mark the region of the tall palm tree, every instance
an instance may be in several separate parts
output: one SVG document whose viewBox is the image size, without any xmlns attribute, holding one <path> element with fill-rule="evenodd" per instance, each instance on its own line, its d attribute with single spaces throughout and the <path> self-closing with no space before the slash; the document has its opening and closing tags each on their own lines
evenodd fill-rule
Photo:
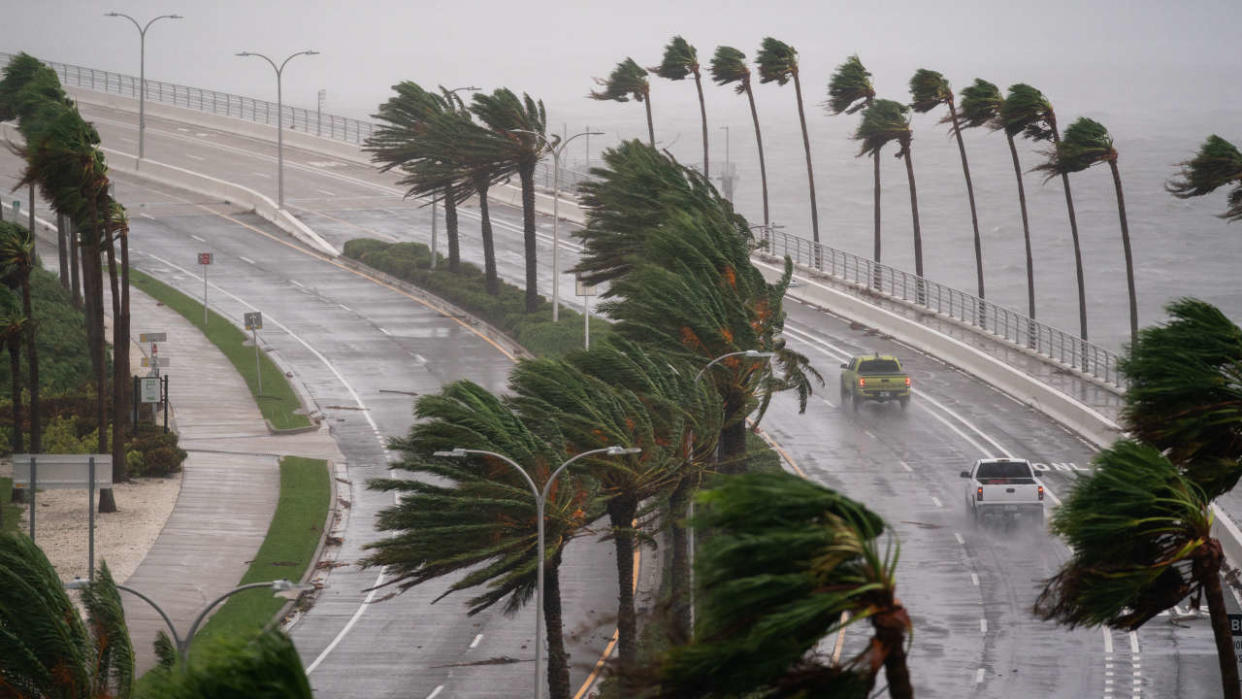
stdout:
<svg viewBox="0 0 1242 699">
<path fill-rule="evenodd" d="M 965 180 L 971 216 L 977 276 L 977 292 L 980 299 L 986 299 L 982 257 L 982 248 L 972 181 L 953 92 L 949 82 L 941 73 L 927 69 L 919 69 L 912 77 L 909 84 L 912 101 L 910 105 L 916 113 L 926 113 L 942 105 L 948 105 L 949 115 L 941 120 L 951 124 L 957 142 Z"/>
<path fill-rule="evenodd" d="M 698 555 L 700 614 L 695 642 L 671 651 L 662 670 L 665 696 L 693 688 L 695 696 L 868 696 L 880 667 L 884 668 L 890 696 L 905 699 L 913 694 L 904 648 L 912 624 L 908 613 L 896 595 L 898 547 L 882 519 L 857 502 L 831 490 L 786 473 L 740 475 L 699 496 L 704 506 L 703 524 L 715 532 Z M 825 637 L 848 625 L 869 620 L 875 632 L 863 650 L 839 667 L 822 665 L 809 652 Z"/>
<path fill-rule="evenodd" d="M 1212 536 L 1211 499 L 1155 447 L 1122 439 L 1094 458 L 1095 470 L 1079 480 L 1051 519 L 1050 530 L 1064 538 L 1074 552 L 1072 558 L 1047 582 L 1033 609 L 1038 616 L 1068 626 L 1106 626 L 1132 631 L 1188 596 L 1206 597 L 1222 676 L 1222 698 L 1242 699 L 1238 672 L 1220 578 L 1224 557 L 1220 542 Z"/>
<path fill-rule="evenodd" d="M 559 138 L 549 143 L 546 134 L 546 111 L 541 100 L 537 101 L 524 93 L 520 99 L 508 88 L 499 88 L 491 94 L 475 93 L 470 109 L 480 121 L 494 132 L 519 176 L 522 191 L 525 258 L 525 309 L 528 314 L 537 310 L 540 300 L 537 285 L 537 239 L 534 178 L 536 166 L 545 153 L 545 147 L 554 147 Z"/>
<path fill-rule="evenodd" d="M 106 564 L 101 564 L 95 581 L 83 590 L 81 602 L 86 614 L 85 624 L 75 604 L 70 600 L 58 575 L 42 551 L 25 535 L 13 532 L 0 534 L 0 649 L 0 695 L 16 697 L 88 697 L 94 699 L 129 696 L 134 678 L 133 653 L 118 591 Z"/>
<path fill-rule="evenodd" d="M 1222 186 L 1230 184 L 1235 185 L 1228 197 L 1228 209 L 1219 217 L 1232 222 L 1242 221 L 1242 153 L 1231 143 L 1216 135 L 1211 135 L 1203 144 L 1194 159 L 1180 163 L 1181 169 L 1177 178 L 1171 179 L 1166 185 L 1166 189 L 1176 197 L 1184 199 L 1207 194 Z"/>
<path fill-rule="evenodd" d="M 406 438 L 392 439 L 391 446 L 405 456 L 394 468 L 435 477 L 435 483 L 430 480 L 385 479 L 370 482 L 371 487 L 400 493 L 399 504 L 380 512 L 377 527 L 394 535 L 366 546 L 373 552 L 362 561 L 365 566 L 385 566 L 390 577 L 383 585 L 404 590 L 444 575 L 464 573 L 442 596 L 480 586 L 486 587 L 468 601 L 470 615 L 503 601 L 507 612 L 516 611 L 534 595 L 539 564 L 545 568 L 544 620 L 547 628 L 549 689 L 552 699 L 569 699 L 569 657 L 565 647 L 558 572 L 564 546 L 600 514 L 593 483 L 571 471 L 562 474 L 550 494 L 545 514 L 546 550 L 537 551 L 536 506 L 522 477 L 490 457 L 472 457 L 464 461 L 433 456 L 435 452 L 459 447 L 492 451 L 513 458 L 541 488 L 550 473 L 568 457 L 553 423 L 530 427 L 503 401 L 473 383 L 463 381 L 446 386 L 440 394 L 419 397 L 415 412 L 419 419 Z"/>
<path fill-rule="evenodd" d="M 830 79 L 828 89 L 829 100 L 827 105 L 832 115 L 853 114 L 872 105 L 876 94 L 871 81 L 871 73 L 865 69 L 856 53 L 836 68 Z M 878 264 L 881 260 L 881 200 L 879 151 L 877 148 L 872 154 L 874 169 L 873 197 L 874 201 L 873 215 L 874 219 L 874 259 Z"/>
<path fill-rule="evenodd" d="M 26 335 L 26 317 L 22 311 L 21 297 L 6 285 L 0 285 L 0 337 L 9 355 L 10 381 L 13 430 L 10 444 L 14 453 L 24 453 L 23 431 L 24 423 L 22 393 L 21 366 L 20 361 L 22 342 Z M 18 497 L 21 491 L 14 490 L 14 496 Z"/>
<path fill-rule="evenodd" d="M 806 160 L 810 197 L 813 241 L 819 243 L 819 235 L 816 194 L 810 148 L 799 76 L 799 68 L 796 49 L 771 37 L 766 37 L 763 41 L 756 58 L 761 83 L 775 82 L 782 86 L 792 79 L 794 85 Z"/>
<path fill-rule="evenodd" d="M 650 87 L 646 71 L 631 58 L 627 57 L 624 61 L 620 62 L 607 79 L 596 78 L 595 82 L 603 89 L 592 91 L 589 95 L 592 99 L 625 102 L 631 99 L 645 104 L 649 136 L 649 145 L 654 147 L 655 143 L 650 96 Z"/>
<path fill-rule="evenodd" d="M 0 222 L 0 280 L 11 289 L 19 291 L 21 296 L 23 325 L 26 345 L 26 360 L 29 373 L 28 388 L 30 395 L 30 453 L 42 453 L 42 440 L 38 354 L 36 338 L 36 324 L 32 305 L 30 277 L 36 263 L 33 236 L 29 229 L 13 223 Z M 12 377 L 14 384 L 21 385 L 15 373 Z"/>
<path fill-rule="evenodd" d="M 700 108 L 703 148 L 703 174 L 710 178 L 709 167 L 709 142 L 707 121 L 701 79 L 701 67 L 698 61 L 696 49 L 680 36 L 674 36 L 665 49 L 661 65 L 647 69 L 660 77 L 671 80 L 683 80 L 691 74 L 694 78 Z"/>
<path fill-rule="evenodd" d="M 1026 138 L 1038 142 L 1051 142 L 1055 145 L 1061 142 L 1055 112 L 1051 104 L 1041 92 L 1032 86 L 1020 83 L 1011 86 L 1001 109 L 1000 118 L 1007 133 L 1021 131 Z M 1079 298 L 1080 334 L 1083 340 L 1088 340 L 1088 333 L 1084 273 L 1075 210 L 1067 172 L 1060 174 L 1065 195 L 1074 251 Z"/>
<path fill-rule="evenodd" d="M 751 71 L 745 61 L 745 54 L 738 49 L 728 46 L 719 46 L 712 59 L 710 67 L 713 81 L 720 85 L 736 84 L 735 93 L 747 95 L 755 131 L 760 167 L 763 210 L 763 223 L 765 231 L 770 227 L 770 219 L 766 167 L 760 127 L 751 82 Z"/>
<path fill-rule="evenodd" d="M 1117 164 L 1118 154 L 1114 146 L 1112 137 L 1103 125 L 1086 117 L 1081 117 L 1067 128 L 1061 140 L 1056 143 L 1046 162 L 1039 165 L 1034 169 L 1048 173 L 1048 177 L 1082 171 L 1098 163 L 1105 162 L 1109 165 L 1115 189 L 1126 270 L 1130 312 L 1130 331 L 1131 345 L 1137 340 L 1138 330 L 1137 304 L 1131 246 L 1121 179 Z"/>
<path fill-rule="evenodd" d="M 918 213 L 917 194 L 911 156 L 912 132 L 910 127 L 909 108 L 892 100 L 877 100 L 864 110 L 862 120 L 853 138 L 861 142 L 860 154 L 877 156 L 881 148 L 889 142 L 896 142 L 900 149 L 894 156 L 904 159 L 907 171 L 911 202 L 916 274 L 920 279 L 924 277 L 921 232 Z M 923 296 L 920 284 L 920 304 Z"/>
</svg>

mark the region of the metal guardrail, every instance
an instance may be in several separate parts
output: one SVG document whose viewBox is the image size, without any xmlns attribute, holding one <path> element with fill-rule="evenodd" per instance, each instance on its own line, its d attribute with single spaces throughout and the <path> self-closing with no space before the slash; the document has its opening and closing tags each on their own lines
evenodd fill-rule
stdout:
<svg viewBox="0 0 1242 699">
<path fill-rule="evenodd" d="M 790 257 L 795 264 L 878 295 L 951 318 L 996 341 L 1001 341 L 1034 353 L 1118 389 L 1125 389 L 1124 379 L 1118 369 L 1118 355 L 1073 335 L 968 293 L 856 255 L 776 230 L 764 231 L 764 247 L 772 254 Z"/>
</svg>

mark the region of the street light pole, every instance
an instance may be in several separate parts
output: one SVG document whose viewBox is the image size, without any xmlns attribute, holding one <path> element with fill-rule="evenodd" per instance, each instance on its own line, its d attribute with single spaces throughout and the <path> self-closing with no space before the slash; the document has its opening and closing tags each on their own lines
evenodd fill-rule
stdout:
<svg viewBox="0 0 1242 699">
<path fill-rule="evenodd" d="M 552 275 L 553 289 L 553 322 L 559 322 L 559 188 L 559 178 L 560 172 L 559 159 L 566 146 L 573 140 L 581 136 L 602 135 L 602 132 L 593 132 L 588 129 L 564 139 L 558 139 L 557 143 L 553 144 L 541 133 L 534 131 L 522 129 L 513 129 L 509 131 L 530 134 L 539 138 L 547 149 L 553 156 L 554 166 L 553 197 L 554 201 L 553 224 L 553 271 Z"/>
<path fill-rule="evenodd" d="M 145 76 L 145 35 L 150 26 L 160 19 L 182 19 L 181 15 L 171 14 L 161 15 L 153 18 L 143 25 L 127 13 L 109 12 L 104 15 L 110 17 L 122 17 L 131 21 L 140 33 L 140 76 L 139 99 L 140 103 L 139 124 L 139 149 L 138 156 L 139 166 L 144 156 L 145 128 L 145 95 L 146 91 Z"/>
<path fill-rule="evenodd" d="M 542 699 L 544 680 L 543 676 L 544 652 L 544 622 L 543 618 L 545 565 L 544 555 L 545 547 L 545 511 L 547 497 L 551 486 L 560 473 L 576 461 L 585 457 L 597 454 L 613 456 L 639 453 L 642 449 L 611 446 L 604 448 L 589 450 L 578 454 L 563 463 L 552 472 L 542 489 L 538 488 L 529 474 L 517 462 L 506 456 L 492 451 L 458 448 L 447 451 L 438 451 L 433 454 L 438 457 L 462 458 L 470 454 L 489 456 L 499 459 L 517 471 L 526 482 L 535 498 L 537 513 L 537 553 L 539 560 L 537 568 L 535 698 Z"/>
<path fill-rule="evenodd" d="M 278 65 L 269 57 L 261 53 L 245 51 L 239 52 L 235 55 L 242 57 L 249 56 L 256 56 L 264 59 L 272 66 L 276 74 L 278 93 L 278 203 L 278 209 L 284 209 L 283 166 L 283 114 L 282 77 L 285 66 L 294 58 L 301 55 L 318 55 L 318 51 L 310 50 L 306 50 L 292 53 Z"/>
</svg>

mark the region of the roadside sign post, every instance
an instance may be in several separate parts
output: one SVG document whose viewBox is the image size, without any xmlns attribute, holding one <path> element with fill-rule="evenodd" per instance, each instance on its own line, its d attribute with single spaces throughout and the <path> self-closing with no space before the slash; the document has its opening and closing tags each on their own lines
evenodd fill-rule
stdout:
<svg viewBox="0 0 1242 699">
<path fill-rule="evenodd" d="M 261 312 L 248 312 L 244 314 L 244 324 L 246 329 L 251 330 L 252 334 L 252 341 L 254 346 L 255 352 L 256 371 L 258 388 L 258 395 L 262 397 L 262 384 L 260 354 L 257 338 L 257 331 L 262 329 L 262 316 Z"/>
<path fill-rule="evenodd" d="M 200 252 L 198 255 L 198 261 L 202 268 L 202 273 L 204 286 L 203 303 L 203 327 L 205 331 L 208 324 L 208 288 L 207 271 L 213 260 L 213 254 L 209 252 Z"/>
<path fill-rule="evenodd" d="M 585 283 L 579 275 L 576 279 L 576 291 L 578 296 L 582 297 L 583 301 L 584 327 L 584 348 L 589 350 L 590 334 L 590 297 L 596 295 L 596 291 L 595 286 Z"/>
<path fill-rule="evenodd" d="M 111 454 L 14 454 L 13 459 L 13 486 L 25 488 L 29 495 L 30 510 L 29 533 L 31 540 L 35 542 L 36 530 L 36 500 L 38 488 L 51 489 L 75 489 L 85 487 L 88 492 L 88 562 L 91 581 L 94 575 L 95 505 L 95 493 L 97 489 L 112 487 Z M 40 481 L 40 469 L 44 478 Z"/>
</svg>

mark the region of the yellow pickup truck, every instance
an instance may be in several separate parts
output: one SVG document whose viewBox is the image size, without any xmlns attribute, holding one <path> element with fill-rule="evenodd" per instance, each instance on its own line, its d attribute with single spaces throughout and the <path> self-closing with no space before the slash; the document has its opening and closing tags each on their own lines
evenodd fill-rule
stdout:
<svg viewBox="0 0 1242 699">
<path fill-rule="evenodd" d="M 911 380 L 902 367 L 897 356 L 876 354 L 854 356 L 849 362 L 841 365 L 840 394 L 842 408 L 847 402 L 852 402 L 853 408 L 856 412 L 863 402 L 869 400 L 881 402 L 898 401 L 903 409 L 907 407 L 911 394 Z"/>
</svg>

